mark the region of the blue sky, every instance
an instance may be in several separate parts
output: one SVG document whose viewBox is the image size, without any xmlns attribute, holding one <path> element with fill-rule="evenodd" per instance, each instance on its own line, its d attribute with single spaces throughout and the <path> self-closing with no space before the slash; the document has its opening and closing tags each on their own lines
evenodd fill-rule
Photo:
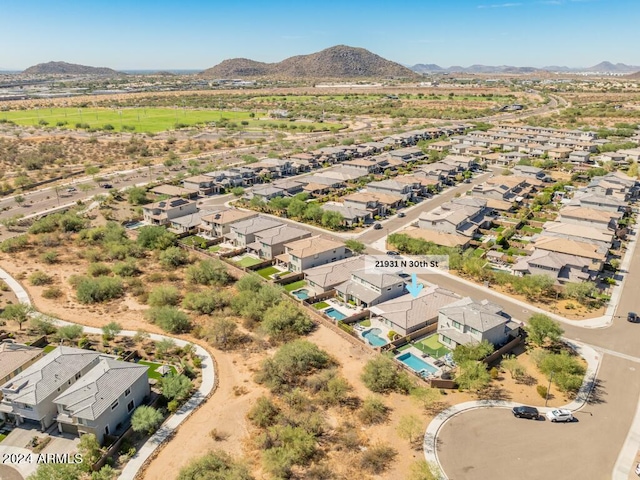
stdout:
<svg viewBox="0 0 640 480">
<path fill-rule="evenodd" d="M 640 2 L 636 0 L 445 0 L 347 1 L 325 0 L 317 2 L 273 0 L 268 1 L 170 0 L 93 0 L 56 2 L 49 0 L 0 0 L 0 28 L 4 45 L 0 49 L 0 68 L 21 69 L 37 63 L 54 60 L 120 69 L 189 68 L 208 68 L 227 58 L 245 57 L 268 62 L 278 61 L 293 55 L 311 53 L 340 43 L 366 48 L 384 57 L 404 64 L 433 63 L 443 66 L 474 64 L 532 66 L 539 67 L 548 65 L 590 66 L 604 60 L 640 65 Z"/>
</svg>

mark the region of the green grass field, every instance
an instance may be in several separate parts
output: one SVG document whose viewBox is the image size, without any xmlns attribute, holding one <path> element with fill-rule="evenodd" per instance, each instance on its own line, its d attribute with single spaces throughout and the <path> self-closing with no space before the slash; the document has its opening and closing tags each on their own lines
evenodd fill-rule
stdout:
<svg viewBox="0 0 640 480">
<path fill-rule="evenodd" d="M 47 354 L 54 350 L 56 347 L 57 349 L 57 345 L 48 345 L 43 348 L 44 354 Z"/>
<path fill-rule="evenodd" d="M 276 120 L 264 120 L 251 118 L 249 111 L 198 110 L 175 108 L 163 108 L 149 107 L 147 108 L 124 108 L 120 109 L 104 108 L 55 108 L 24 110 L 0 112 L 0 121 L 10 121 L 23 126 L 44 126 L 71 129 L 83 128 L 87 129 L 124 131 L 128 130 L 140 133 L 148 132 L 153 133 L 174 129 L 178 125 L 189 126 L 201 123 L 219 122 L 223 118 L 236 123 L 238 127 L 250 129 L 263 128 L 284 123 L 290 128 L 294 125 L 306 125 L 307 130 L 312 124 L 314 131 L 330 130 L 332 128 L 344 128 L 341 124 L 328 123 L 284 122 Z M 243 120 L 247 125 L 240 125 Z"/>
<path fill-rule="evenodd" d="M 313 307 L 317 310 L 321 310 L 325 308 L 329 307 L 329 304 L 326 302 L 321 301 L 314 304 L 313 303 Z"/>
<path fill-rule="evenodd" d="M 2 442 L 7 436 L 8 435 L 2 434 L 0 434 L 0 442 Z"/>
<path fill-rule="evenodd" d="M 263 261 L 252 257 L 245 257 L 240 260 L 236 262 L 235 263 L 241 267 L 249 267 L 255 265 L 256 265 L 262 262 Z"/>
<path fill-rule="evenodd" d="M 269 266 L 262 269 L 256 271 L 260 276 L 266 279 L 270 279 L 272 275 L 279 272 L 280 271 L 276 268 L 272 266 Z"/>
<path fill-rule="evenodd" d="M 139 360 L 138 364 L 145 365 L 149 367 L 148 372 L 148 376 L 149 378 L 158 380 L 162 378 L 160 374 L 154 371 L 162 365 L 161 363 L 157 363 Z M 174 366 L 169 366 L 173 374 L 178 374 Z"/>
<path fill-rule="evenodd" d="M 439 358 L 445 355 L 451 351 L 438 341 L 438 335 L 431 335 L 431 336 L 416 342 L 412 345 L 414 346 L 423 352 L 426 353 L 435 358 Z"/>
<path fill-rule="evenodd" d="M 292 291 L 303 287 L 307 285 L 305 280 L 301 280 L 285 285 L 284 286 L 285 291 L 290 292 Z"/>
</svg>

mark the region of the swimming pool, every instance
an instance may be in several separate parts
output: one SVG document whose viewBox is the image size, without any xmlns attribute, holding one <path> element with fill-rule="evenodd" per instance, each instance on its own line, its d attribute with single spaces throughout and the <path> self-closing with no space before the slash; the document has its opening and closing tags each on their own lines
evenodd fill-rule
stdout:
<svg viewBox="0 0 640 480">
<path fill-rule="evenodd" d="M 336 320 L 342 320 L 346 318 L 346 315 L 345 315 L 339 311 L 333 308 L 330 308 L 324 311 L 325 314 L 332 318 Z"/>
<path fill-rule="evenodd" d="M 434 374 L 437 372 L 437 368 L 434 367 L 411 353 L 405 353 L 395 358 L 403 363 L 416 372 L 420 373 L 425 370 L 429 373 Z"/>
<path fill-rule="evenodd" d="M 375 347 L 386 345 L 388 342 L 383 338 L 378 335 L 383 331 L 378 328 L 373 328 L 362 333 L 362 337 L 371 345 Z"/>
<path fill-rule="evenodd" d="M 306 289 L 302 289 L 291 292 L 292 295 L 301 300 L 304 300 L 309 298 L 309 291 Z"/>
<path fill-rule="evenodd" d="M 124 225 L 126 229 L 137 229 L 142 227 L 146 225 L 144 222 L 140 221 L 133 221 L 135 222 L 130 222 Z"/>
</svg>

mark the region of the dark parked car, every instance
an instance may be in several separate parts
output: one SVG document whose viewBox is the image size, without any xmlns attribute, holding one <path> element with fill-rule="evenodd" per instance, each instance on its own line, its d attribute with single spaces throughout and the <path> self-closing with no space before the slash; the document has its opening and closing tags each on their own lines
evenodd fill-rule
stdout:
<svg viewBox="0 0 640 480">
<path fill-rule="evenodd" d="M 401 213 L 398 213 L 398 218 L 403 218 L 407 215 L 403 212 L 399 212 Z"/>
<path fill-rule="evenodd" d="M 377 230 L 378 230 L 383 228 L 381 224 L 379 223 L 375 223 L 374 225 L 374 229 Z"/>
<path fill-rule="evenodd" d="M 395 256 L 400 255 L 399 252 L 395 251 L 387 251 L 386 254 L 388 255 Z"/>
<path fill-rule="evenodd" d="M 106 183 L 102 185 L 102 188 L 106 189 L 110 189 L 114 187 L 111 184 L 107 183 Z"/>
<path fill-rule="evenodd" d="M 636 323 L 640 322 L 640 317 L 634 312 L 628 312 L 627 320 L 630 322 L 635 323 Z"/>
<path fill-rule="evenodd" d="M 537 420 L 539 417 L 539 413 L 537 409 L 533 407 L 525 406 L 517 406 L 512 409 L 514 416 L 518 418 L 524 418 L 533 419 Z"/>
</svg>

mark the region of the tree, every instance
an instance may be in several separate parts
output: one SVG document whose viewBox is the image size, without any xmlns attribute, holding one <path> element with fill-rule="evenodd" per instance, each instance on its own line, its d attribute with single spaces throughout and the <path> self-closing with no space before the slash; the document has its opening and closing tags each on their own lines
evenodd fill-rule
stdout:
<svg viewBox="0 0 640 480">
<path fill-rule="evenodd" d="M 513 354 L 504 358 L 501 362 L 501 366 L 510 373 L 511 377 L 517 380 L 524 376 L 526 372 L 524 367 L 517 359 Z"/>
<path fill-rule="evenodd" d="M 92 465 L 98 461 L 102 455 L 102 451 L 98 442 L 95 434 L 90 433 L 81 436 L 78 445 L 78 451 L 82 454 L 83 458 L 83 463 L 88 465 Z"/>
<path fill-rule="evenodd" d="M 240 197 L 244 194 L 245 190 L 244 188 L 240 187 L 235 187 L 231 189 L 231 193 L 236 197 Z"/>
<path fill-rule="evenodd" d="M 304 219 L 319 223 L 321 222 L 324 212 L 319 204 L 315 202 L 307 203 L 306 209 L 304 213 Z"/>
<path fill-rule="evenodd" d="M 597 286 L 592 282 L 586 282 L 574 283 L 572 282 L 565 285 L 565 294 L 567 297 L 575 299 L 582 304 L 584 304 L 590 299 L 595 298 L 598 293 Z"/>
<path fill-rule="evenodd" d="M 221 286 L 227 285 L 232 279 L 224 265 L 219 260 L 203 260 L 196 264 L 188 267 L 185 276 L 187 282 L 200 285 Z"/>
<path fill-rule="evenodd" d="M 230 301 L 230 296 L 226 292 L 212 289 L 208 289 L 200 292 L 188 292 L 185 297 L 182 303 L 182 307 L 188 310 L 196 311 L 201 314 L 210 314 L 229 305 Z"/>
<path fill-rule="evenodd" d="M 348 239 L 350 240 L 345 241 L 345 246 L 350 249 L 353 253 L 357 254 L 361 254 L 365 251 L 366 247 L 367 246 L 363 243 L 353 239 Z"/>
<path fill-rule="evenodd" d="M 455 379 L 460 389 L 467 390 L 480 390 L 486 387 L 491 382 L 491 377 L 484 363 L 473 360 L 466 360 L 461 363 L 458 363 L 458 372 Z"/>
<path fill-rule="evenodd" d="M 20 206 L 21 206 L 25 203 L 26 199 L 24 196 L 19 194 L 14 197 L 14 201 Z"/>
<path fill-rule="evenodd" d="M 146 226 L 138 229 L 138 234 L 137 243 L 144 248 L 148 249 L 163 250 L 171 246 L 174 246 L 176 242 L 176 236 L 172 233 L 167 231 L 164 227 L 158 226 Z"/>
<path fill-rule="evenodd" d="M 193 383 L 185 375 L 179 374 L 177 375 L 169 375 L 162 378 L 160 384 L 161 390 L 164 397 L 169 400 L 173 400 L 182 401 L 188 397 L 193 389 Z"/>
<path fill-rule="evenodd" d="M 161 412 L 150 406 L 142 405 L 135 410 L 131 418 L 131 423 L 132 429 L 136 432 L 142 432 L 148 435 L 150 435 L 154 433 L 163 421 L 163 417 Z"/>
<path fill-rule="evenodd" d="M 292 218 L 302 218 L 307 208 L 307 203 L 302 200 L 294 198 L 292 199 L 287 208 L 287 215 Z"/>
<path fill-rule="evenodd" d="M 423 423 L 417 415 L 409 414 L 411 415 L 405 415 L 400 418 L 397 428 L 397 432 L 399 437 L 407 440 L 411 444 L 415 439 L 423 430 Z"/>
<path fill-rule="evenodd" d="M 175 246 L 171 246 L 162 251 L 159 256 L 159 260 L 162 265 L 167 268 L 174 269 L 182 265 L 187 264 L 189 260 L 189 256 L 187 252 L 180 248 Z"/>
<path fill-rule="evenodd" d="M 67 325 L 63 326 L 58 329 L 57 334 L 61 341 L 67 341 L 71 343 L 78 339 L 82 335 L 83 331 L 83 327 L 81 325 L 77 325 L 73 324 L 74 325 Z"/>
<path fill-rule="evenodd" d="M 321 223 L 324 227 L 335 229 L 341 228 L 344 222 L 344 217 L 340 212 L 327 210 L 322 214 Z"/>
<path fill-rule="evenodd" d="M 91 476 L 91 480 L 114 480 L 118 477 L 118 472 L 114 468 L 107 464 L 103 466 L 100 470 L 96 472 L 92 472 Z"/>
<path fill-rule="evenodd" d="M 152 290 L 148 297 L 147 303 L 153 307 L 173 306 L 177 305 L 180 299 L 180 294 L 176 287 L 169 285 L 160 285 Z"/>
<path fill-rule="evenodd" d="M 56 333 L 58 329 L 52 320 L 46 317 L 40 316 L 33 316 L 30 321 L 30 328 L 36 333 L 42 335 L 50 335 Z"/>
<path fill-rule="evenodd" d="M 494 351 L 494 345 L 484 339 L 482 342 L 463 345 L 458 345 L 453 351 L 452 356 L 455 363 L 459 364 L 469 360 L 478 361 L 483 359 L 489 355 Z"/>
<path fill-rule="evenodd" d="M 296 306 L 288 302 L 280 302 L 280 303 L 268 309 L 264 315 L 261 326 L 263 331 L 274 341 L 285 341 L 291 338 L 309 333 L 313 328 L 313 323 L 305 313 Z"/>
<path fill-rule="evenodd" d="M 12 304 L 6 305 L 4 309 L 0 315 L 1 318 L 14 321 L 19 325 L 19 329 L 22 330 L 22 326 L 28 319 L 30 315 L 34 310 L 30 305 L 23 303 L 16 304 Z"/>
<path fill-rule="evenodd" d="M 38 469 L 32 474 L 27 477 L 27 480 L 77 480 L 81 477 L 82 473 L 78 464 L 66 463 L 44 463 L 39 465 Z"/>
<path fill-rule="evenodd" d="M 547 342 L 556 343 L 560 340 L 564 332 L 560 324 L 543 314 L 534 314 L 529 318 L 528 323 L 525 329 L 527 333 L 527 338 L 529 342 L 540 347 L 544 346 Z"/>
<path fill-rule="evenodd" d="M 415 388 L 411 390 L 411 396 L 418 402 L 427 410 L 431 409 L 441 398 L 441 394 L 439 390 L 435 388 Z"/>
<path fill-rule="evenodd" d="M 146 312 L 146 316 L 150 321 L 169 333 L 183 333 L 191 329 L 191 320 L 187 314 L 171 306 L 163 306 L 161 307 L 153 307 Z"/>
<path fill-rule="evenodd" d="M 79 280 L 76 287 L 76 295 L 80 303 L 86 304 L 103 302 L 121 297 L 124 293 L 124 286 L 122 280 L 118 278 L 104 276 L 100 276 L 96 278 L 90 278 L 84 277 Z"/>
<path fill-rule="evenodd" d="M 180 471 L 176 480 L 253 480 L 254 478 L 245 465 L 235 462 L 229 454 L 223 451 L 219 450 L 210 452 L 203 456 L 192 460 L 184 467 Z"/>
<path fill-rule="evenodd" d="M 120 324 L 114 321 L 113 321 L 102 327 L 103 334 L 104 340 L 111 340 L 121 332 L 122 328 Z"/>
<path fill-rule="evenodd" d="M 365 366 L 361 377 L 365 385 L 372 391 L 378 393 L 385 393 L 393 391 L 407 394 L 410 390 L 412 383 L 406 372 L 397 370 L 399 369 L 390 358 L 379 356 L 368 362 Z"/>
<path fill-rule="evenodd" d="M 139 205 L 143 205 L 149 202 L 149 200 L 146 195 L 146 189 L 139 187 L 132 187 L 127 190 L 127 199 L 130 204 L 135 206 Z"/>
<path fill-rule="evenodd" d="M 225 349 L 230 342 L 231 344 L 238 327 L 235 321 L 229 318 L 223 317 L 215 317 L 211 323 L 207 337 L 209 341 L 220 348 Z"/>
</svg>

